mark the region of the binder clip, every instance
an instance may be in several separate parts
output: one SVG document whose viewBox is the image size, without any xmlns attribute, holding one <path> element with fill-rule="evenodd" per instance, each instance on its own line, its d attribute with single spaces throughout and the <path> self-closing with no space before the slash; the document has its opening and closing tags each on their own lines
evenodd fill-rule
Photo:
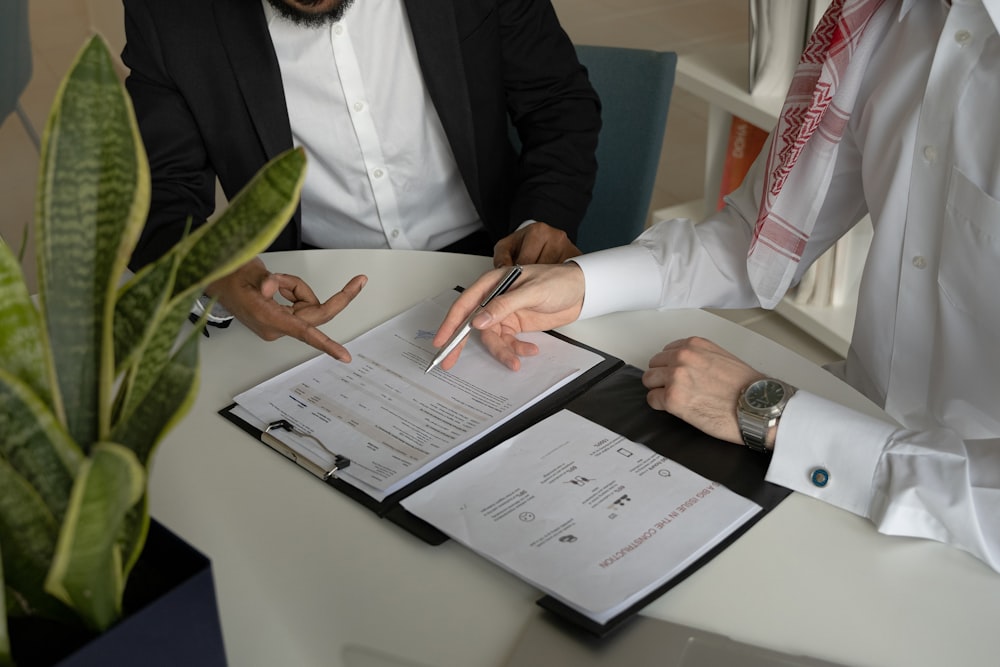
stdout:
<svg viewBox="0 0 1000 667">
<path fill-rule="evenodd" d="M 337 479 L 336 473 L 350 465 L 350 459 L 333 451 L 314 435 L 307 433 L 295 428 L 292 423 L 285 419 L 281 419 L 268 424 L 263 433 L 268 434 L 273 430 L 279 429 L 287 431 L 297 436 L 310 439 L 334 457 L 334 461 L 333 466 L 326 470 L 322 478 L 325 481 L 331 478 Z"/>
</svg>

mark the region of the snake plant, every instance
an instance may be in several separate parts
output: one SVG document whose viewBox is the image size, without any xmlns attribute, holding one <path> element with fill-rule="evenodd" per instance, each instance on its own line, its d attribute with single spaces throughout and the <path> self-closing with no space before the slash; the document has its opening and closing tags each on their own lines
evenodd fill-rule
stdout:
<svg viewBox="0 0 1000 667">
<path fill-rule="evenodd" d="M 130 102 L 116 74 L 105 41 L 95 36 L 84 45 L 59 89 L 44 134 L 34 222 L 39 294 L 30 296 L 17 260 L 6 243 L 0 243 L 0 582 L 0 664 L 9 663 L 18 638 L 7 633 L 5 616 L 32 615 L 81 624 L 99 633 L 121 618 L 123 592 L 130 572 L 144 546 L 149 520 L 146 492 L 148 472 L 155 445 L 193 402 L 198 380 L 198 345 L 203 322 L 188 324 L 189 307 L 208 285 L 264 250 L 288 221 L 298 200 L 305 168 L 305 153 L 291 149 L 266 165 L 220 216 L 193 231 L 157 261 L 131 276 L 126 266 L 144 222 L 150 201 L 149 167 Z"/>
</svg>

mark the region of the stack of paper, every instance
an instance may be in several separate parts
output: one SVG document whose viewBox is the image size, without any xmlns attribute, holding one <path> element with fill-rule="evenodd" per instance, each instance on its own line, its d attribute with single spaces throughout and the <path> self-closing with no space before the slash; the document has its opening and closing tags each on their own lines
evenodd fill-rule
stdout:
<svg viewBox="0 0 1000 667">
<path fill-rule="evenodd" d="M 577 414 L 564 409 L 402 501 L 405 508 L 477 552 L 602 625 L 664 584 L 760 511 L 759 505 Z"/>
</svg>

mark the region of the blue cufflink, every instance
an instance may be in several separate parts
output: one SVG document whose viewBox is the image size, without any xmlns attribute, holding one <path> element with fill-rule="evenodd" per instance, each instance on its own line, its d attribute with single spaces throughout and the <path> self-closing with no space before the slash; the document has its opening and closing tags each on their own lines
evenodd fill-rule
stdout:
<svg viewBox="0 0 1000 667">
<path fill-rule="evenodd" d="M 810 474 L 810 480 L 814 486 L 821 488 L 825 487 L 829 483 L 830 475 L 826 469 L 822 468 L 814 468 Z"/>
</svg>

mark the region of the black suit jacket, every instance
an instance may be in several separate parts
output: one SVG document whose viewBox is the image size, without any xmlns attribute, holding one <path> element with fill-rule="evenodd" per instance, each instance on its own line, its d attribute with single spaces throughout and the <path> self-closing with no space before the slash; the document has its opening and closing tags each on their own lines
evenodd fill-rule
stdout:
<svg viewBox="0 0 1000 667">
<path fill-rule="evenodd" d="M 564 229 L 572 239 L 589 203 L 596 170 L 595 152 L 600 122 L 600 104 L 548 0 L 404 0 L 424 78 L 474 205 L 494 240 L 500 239 L 526 219 L 536 219 Z M 131 264 L 135 269 L 159 257 L 180 238 L 189 217 L 198 225 L 214 211 L 216 176 L 231 199 L 270 158 L 293 146 L 278 64 L 259 0 L 124 0 L 127 44 L 121 56 L 131 72 L 126 80 L 150 163 L 153 185 L 151 211 Z M 270 249 L 294 249 L 300 247 L 299 211 Z M 519 157 L 508 139 L 508 113 L 523 146 Z"/>
</svg>

